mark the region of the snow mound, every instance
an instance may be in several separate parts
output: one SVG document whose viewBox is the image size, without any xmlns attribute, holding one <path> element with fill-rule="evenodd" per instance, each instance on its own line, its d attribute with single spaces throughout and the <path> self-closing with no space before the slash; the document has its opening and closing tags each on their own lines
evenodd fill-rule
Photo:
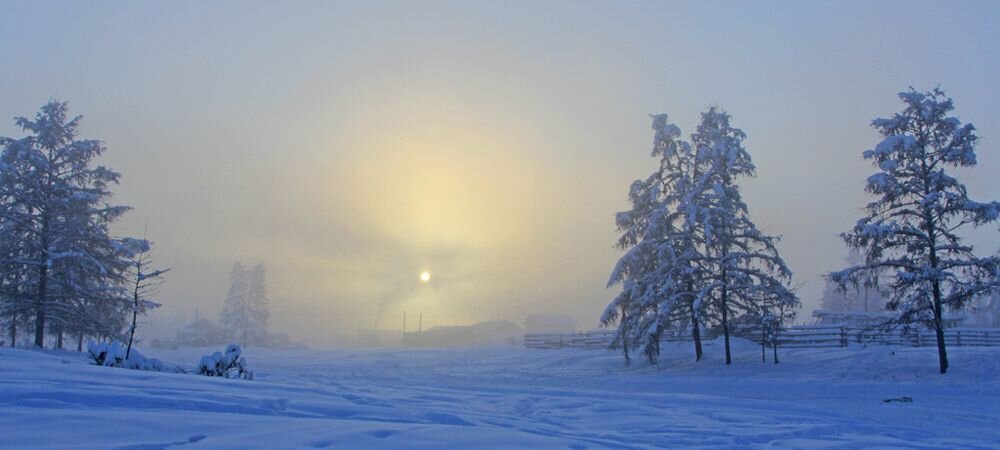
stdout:
<svg viewBox="0 0 1000 450">
<path fill-rule="evenodd" d="M 160 360 L 146 357 L 136 349 L 134 348 L 129 352 L 124 344 L 116 340 L 109 343 L 105 342 L 98 342 L 91 340 L 87 346 L 88 353 L 95 365 L 110 367 L 118 367 L 136 370 L 153 371 L 164 371 L 164 365 Z"/>
<path fill-rule="evenodd" d="M 197 369 L 197 373 L 202 375 L 228 378 L 253 379 L 253 373 L 247 368 L 246 359 L 241 356 L 242 350 L 240 346 L 236 344 L 229 344 L 226 348 L 224 353 L 216 352 L 202 357 Z"/>
</svg>

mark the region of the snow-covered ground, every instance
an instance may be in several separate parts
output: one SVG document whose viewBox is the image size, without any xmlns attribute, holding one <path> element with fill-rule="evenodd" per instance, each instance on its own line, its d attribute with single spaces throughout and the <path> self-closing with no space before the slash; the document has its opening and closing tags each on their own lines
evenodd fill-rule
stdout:
<svg viewBox="0 0 1000 450">
<path fill-rule="evenodd" d="M 708 347 L 708 360 L 693 364 L 688 346 L 670 348 L 660 368 L 638 363 L 626 368 L 618 354 L 589 350 L 531 350 L 515 347 L 424 349 L 310 350 L 280 351 L 249 348 L 245 353 L 258 378 L 255 382 L 91 366 L 77 353 L 0 349 L 0 448 L 126 448 L 130 449 L 199 448 L 501 448 L 786 447 L 841 447 L 1000 448 L 1000 348 L 952 348 L 953 370 L 946 376 L 937 375 L 934 348 L 886 348 L 783 351 L 781 365 L 760 364 L 759 347 L 739 344 L 736 365 L 727 367 L 719 363 L 720 345 Z M 201 355 L 221 348 L 148 352 L 149 356 L 192 367 Z M 913 402 L 882 402 L 907 395 Z"/>
</svg>

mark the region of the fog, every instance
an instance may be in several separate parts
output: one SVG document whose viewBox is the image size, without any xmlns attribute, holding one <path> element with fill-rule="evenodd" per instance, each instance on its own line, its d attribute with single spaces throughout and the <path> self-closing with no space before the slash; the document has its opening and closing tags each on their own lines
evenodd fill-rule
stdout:
<svg viewBox="0 0 1000 450">
<path fill-rule="evenodd" d="M 400 329 L 403 312 L 422 315 L 422 327 L 500 319 L 521 323 L 529 313 L 571 314 L 583 329 L 596 327 L 598 315 L 616 292 L 604 285 L 616 259 L 614 213 L 627 207 L 628 183 L 652 172 L 650 113 L 666 112 L 690 134 L 702 109 L 720 105 L 749 136 L 747 146 L 758 168 L 758 178 L 743 181 L 745 197 L 759 226 L 783 237 L 779 248 L 794 272 L 806 321 L 822 293 L 822 274 L 841 267 L 846 253 L 837 235 L 855 223 L 867 199 L 862 182 L 873 171 L 859 155 L 879 141 L 868 122 L 899 110 L 896 91 L 941 86 L 956 100 L 956 114 L 978 128 L 980 167 L 961 173 L 974 199 L 999 199 L 1000 137 L 1000 4 L 993 2 L 720 2 L 696 3 L 528 2 L 260 2 L 168 3 L 0 3 L 0 136 L 21 136 L 10 118 L 33 115 L 50 97 L 70 102 L 71 113 L 84 115 L 81 137 L 105 140 L 109 150 L 100 162 L 123 173 L 114 199 L 135 208 L 116 226 L 118 235 L 141 235 L 147 226 L 158 264 L 173 268 L 156 299 L 165 305 L 148 318 L 151 330 L 170 330 L 199 314 L 215 319 L 225 297 L 233 261 L 267 264 L 272 328 L 312 344 L 331 344 L 367 328 Z M 996 251 L 996 241 L 972 235 L 982 252 Z M 433 275 L 427 284 L 417 278 L 425 270 Z"/>
</svg>

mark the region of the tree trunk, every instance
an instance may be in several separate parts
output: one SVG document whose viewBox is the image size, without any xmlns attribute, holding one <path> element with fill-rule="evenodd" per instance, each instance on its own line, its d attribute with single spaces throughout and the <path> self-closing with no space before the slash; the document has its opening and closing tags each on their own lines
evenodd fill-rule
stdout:
<svg viewBox="0 0 1000 450">
<path fill-rule="evenodd" d="M 728 324 L 728 315 L 727 292 L 726 288 L 724 286 L 721 293 L 722 317 L 722 324 L 724 336 L 724 342 L 726 362 L 727 365 L 731 364 L 732 360 L 731 356 L 730 335 Z"/>
<path fill-rule="evenodd" d="M 777 337 L 776 334 L 772 342 L 773 356 L 773 360 L 774 364 L 778 364 L 779 362 L 778 357 L 777 346 Z"/>
<path fill-rule="evenodd" d="M 647 359 L 650 363 L 656 365 L 658 357 L 660 353 L 660 338 L 662 334 L 662 327 L 658 326 L 653 337 L 652 342 L 648 342 L 645 351 Z"/>
<path fill-rule="evenodd" d="M 691 294 L 691 311 L 692 333 L 696 357 L 696 362 L 701 360 L 703 354 L 699 321 L 696 306 L 697 299 Z M 687 289 L 689 293 L 694 290 L 693 283 L 688 283 Z"/>
<path fill-rule="evenodd" d="M 59 329 L 57 333 L 57 349 L 63 349 L 63 338 L 64 334 L 62 329 Z"/>
<path fill-rule="evenodd" d="M 702 358 L 703 352 L 700 331 L 700 327 L 698 319 L 696 313 L 692 313 L 692 336 L 693 338 L 696 356 L 696 362 Z"/>
<path fill-rule="evenodd" d="M 934 325 L 937 343 L 939 360 L 939 369 L 941 374 L 946 374 L 948 367 L 948 363 L 944 337 L 943 308 L 941 300 L 940 280 L 936 279 L 932 279 L 932 295 L 933 305 Z M 939 268 L 939 262 L 937 252 L 936 237 L 937 229 L 932 212 L 927 206 L 924 206 L 923 212 L 925 223 L 924 227 L 929 239 L 929 260 L 930 266 L 936 273 Z M 930 189 L 925 183 L 924 193 L 925 197 L 930 194 Z M 929 173 L 926 163 L 922 167 L 925 173 Z M 924 181 L 929 180 L 925 175 Z"/>
<path fill-rule="evenodd" d="M 77 352 L 82 352 L 84 336 L 82 332 L 81 331 L 78 335 L 78 339 Z"/>
<path fill-rule="evenodd" d="M 16 312 L 11 314 L 10 333 L 10 347 L 13 348 L 16 346 L 17 327 L 16 328 L 17 316 Z"/>
<path fill-rule="evenodd" d="M 37 291 L 36 306 L 35 335 L 35 339 L 34 346 L 40 348 L 44 347 L 45 327 L 45 301 L 47 294 L 47 264 L 43 263 L 39 268 L 39 279 Z"/>
<path fill-rule="evenodd" d="M 624 307 L 622 308 L 621 325 L 622 346 L 625 362 L 626 365 L 630 365 L 631 360 L 630 359 L 628 339 L 627 320 L 627 313 Z"/>
<path fill-rule="evenodd" d="M 948 364 L 945 340 L 944 339 L 944 327 L 940 285 L 940 281 L 935 278 L 932 282 L 932 296 L 933 303 L 932 307 L 934 318 L 934 326 L 938 350 L 939 362 L 939 369 L 941 374 L 945 374 L 948 368 Z M 929 260 L 931 268 L 936 272 L 939 266 L 936 244 L 933 237 L 936 231 L 934 222 L 930 213 L 925 212 L 926 228 L 931 240 L 929 247 Z"/>
<path fill-rule="evenodd" d="M 134 291 L 134 299 L 132 320 L 125 358 L 128 361 L 133 343 L 137 320 L 137 314 L 139 302 L 139 291 L 142 273 L 141 270 L 141 263 L 137 263 L 137 269 L 135 286 Z"/>
<path fill-rule="evenodd" d="M 949 367 L 946 349 L 942 308 L 941 300 L 940 285 L 938 281 L 933 281 L 933 296 L 934 304 L 933 308 L 934 316 L 934 322 L 938 351 L 940 373 L 944 375 Z"/>
<path fill-rule="evenodd" d="M 16 341 L 17 329 L 16 325 L 17 321 L 17 317 L 16 312 L 12 312 L 10 326 L 9 330 L 10 338 L 10 347 L 13 348 L 16 346 Z"/>
</svg>

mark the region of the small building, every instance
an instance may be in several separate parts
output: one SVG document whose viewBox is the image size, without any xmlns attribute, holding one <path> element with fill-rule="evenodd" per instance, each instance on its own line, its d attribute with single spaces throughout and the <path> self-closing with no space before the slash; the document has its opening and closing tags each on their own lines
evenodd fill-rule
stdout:
<svg viewBox="0 0 1000 450">
<path fill-rule="evenodd" d="M 197 347 L 225 345 L 228 339 L 225 329 L 206 319 L 200 319 L 195 322 L 186 326 L 177 332 L 176 344 L 180 346 Z"/>
</svg>

